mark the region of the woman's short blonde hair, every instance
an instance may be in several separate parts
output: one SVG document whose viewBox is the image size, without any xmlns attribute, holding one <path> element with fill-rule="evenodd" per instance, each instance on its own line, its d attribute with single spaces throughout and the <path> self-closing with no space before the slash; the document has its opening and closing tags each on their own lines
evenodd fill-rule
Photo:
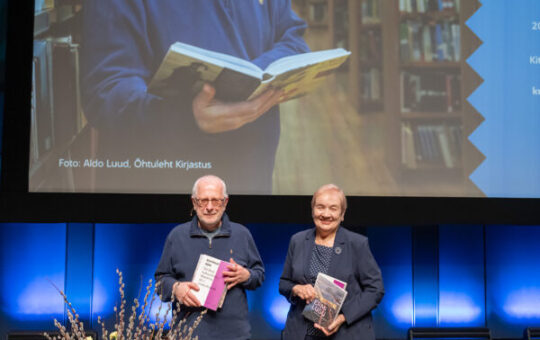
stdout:
<svg viewBox="0 0 540 340">
<path fill-rule="evenodd" d="M 338 185 L 332 184 L 326 184 L 317 189 L 317 190 L 314 194 L 311 201 L 311 205 L 312 209 L 315 207 L 316 201 L 317 196 L 327 191 L 332 191 L 336 192 L 340 195 L 341 207 L 342 214 L 344 214 L 347 208 L 347 202 L 346 197 L 342 189 L 337 186 Z"/>
</svg>

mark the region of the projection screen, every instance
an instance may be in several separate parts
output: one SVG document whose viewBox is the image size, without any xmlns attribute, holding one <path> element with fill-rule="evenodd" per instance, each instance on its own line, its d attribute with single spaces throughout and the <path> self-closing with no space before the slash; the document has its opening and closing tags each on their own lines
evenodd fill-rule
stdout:
<svg viewBox="0 0 540 340">
<path fill-rule="evenodd" d="M 139 0 L 35 1 L 32 73 L 31 121 L 28 183 L 30 192 L 189 193 L 195 179 L 207 173 L 223 177 L 231 194 L 280 195 L 310 195 L 322 184 L 332 182 L 343 188 L 347 195 L 368 196 L 516 197 L 540 197 L 540 2 L 533 0 L 504 1 L 500 0 L 292 0 L 197 1 L 175 0 L 144 1 Z M 309 81 L 298 80 L 295 90 L 308 93 L 297 96 L 278 82 L 252 97 L 234 79 L 225 81 L 220 68 L 206 63 L 203 54 L 186 64 L 173 57 L 162 91 L 153 91 L 151 84 L 169 51 L 176 42 L 239 58 L 260 68 L 263 80 L 270 77 L 265 67 L 279 59 L 295 55 L 302 65 L 294 77 L 302 78 L 313 70 L 307 52 L 341 49 L 350 52 L 345 62 L 335 70 L 320 72 Z"/>
</svg>

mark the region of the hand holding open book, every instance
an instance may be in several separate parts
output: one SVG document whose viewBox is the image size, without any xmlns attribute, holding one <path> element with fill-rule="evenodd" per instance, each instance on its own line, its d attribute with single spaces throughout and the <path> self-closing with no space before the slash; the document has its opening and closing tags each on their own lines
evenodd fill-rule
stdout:
<svg viewBox="0 0 540 340">
<path fill-rule="evenodd" d="M 271 108 L 279 103 L 280 97 L 283 91 L 277 91 L 272 89 L 268 90 L 256 98 L 246 101 L 236 103 L 222 102 L 215 100 L 216 89 L 208 84 L 204 84 L 202 89 L 193 101 L 193 112 L 196 123 L 201 130 L 208 133 L 216 133 L 234 130 L 254 121 Z"/>
<path fill-rule="evenodd" d="M 177 95 L 178 88 L 180 83 L 188 84 L 194 94 L 199 93 L 205 83 L 211 84 L 216 90 L 215 99 L 225 102 L 240 102 L 256 98 L 270 89 L 279 89 L 283 91 L 280 96 L 280 102 L 298 97 L 311 91 L 323 82 L 325 78 L 348 58 L 350 52 L 340 48 L 336 49 L 297 54 L 279 59 L 271 63 L 264 71 L 249 61 L 229 55 L 200 48 L 176 41 L 170 48 L 148 86 L 148 92 L 164 97 Z"/>
<path fill-rule="evenodd" d="M 208 133 L 216 133 L 234 130 L 254 121 L 272 107 L 287 100 L 299 97 L 317 88 L 331 72 L 340 66 L 349 56 L 350 52 L 340 49 L 304 53 L 282 58 L 272 63 L 264 71 L 250 61 L 178 42 L 171 45 L 159 68 L 154 75 L 148 87 L 148 92 L 163 97 L 177 97 L 180 91 L 189 91 L 195 96 L 192 104 L 195 121 L 201 130 Z"/>
</svg>

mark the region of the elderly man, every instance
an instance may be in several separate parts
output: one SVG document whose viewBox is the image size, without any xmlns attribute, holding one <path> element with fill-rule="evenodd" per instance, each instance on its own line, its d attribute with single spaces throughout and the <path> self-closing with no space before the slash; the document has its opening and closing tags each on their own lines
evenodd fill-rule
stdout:
<svg viewBox="0 0 540 340">
<path fill-rule="evenodd" d="M 161 296 L 164 301 L 169 301 L 174 293 L 175 300 L 181 304 L 180 319 L 189 318 L 188 322 L 197 317 L 202 309 L 201 304 L 191 291 L 200 289 L 191 280 L 200 255 L 205 254 L 231 262 L 224 274 L 228 290 L 223 306 L 215 312 L 210 309 L 192 335 L 198 335 L 200 340 L 211 339 L 249 339 L 251 335 L 248 317 L 248 307 L 245 289 L 255 289 L 261 285 L 264 279 L 264 267 L 253 239 L 248 229 L 239 224 L 231 222 L 225 212 L 228 201 L 225 183 L 218 177 L 210 175 L 199 178 L 195 183 L 192 192 L 192 201 L 196 216 L 189 222 L 176 226 L 168 235 L 158 267 L 155 273 L 155 279 L 161 283 Z"/>
</svg>

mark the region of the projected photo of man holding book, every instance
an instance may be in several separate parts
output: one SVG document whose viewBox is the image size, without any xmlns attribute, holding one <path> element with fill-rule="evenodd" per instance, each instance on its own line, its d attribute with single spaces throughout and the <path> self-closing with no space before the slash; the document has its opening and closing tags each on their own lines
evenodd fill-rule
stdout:
<svg viewBox="0 0 540 340">
<path fill-rule="evenodd" d="M 465 20 L 477 10 L 471 5 L 463 6 L 459 0 L 399 1 L 362 0 L 354 1 L 285 0 L 205 1 L 171 0 L 155 1 L 97 0 L 56 7 L 54 0 L 35 11 L 33 60 L 32 93 L 30 104 L 29 192 L 52 192 L 189 193 L 191 183 L 200 176 L 214 172 L 225 178 L 234 194 L 309 195 L 322 182 L 338 182 L 350 196 L 406 196 L 481 197 L 485 195 L 470 177 L 485 158 L 467 138 L 476 128 L 476 110 L 466 100 L 476 88 L 474 72 L 462 62 L 476 47 L 476 40 L 461 34 Z M 68 8 L 74 16 L 45 28 L 42 18 L 61 10 Z"/>
<path fill-rule="evenodd" d="M 97 158 L 124 161 L 125 168 L 96 168 L 95 192 L 189 192 L 190 183 L 205 173 L 216 173 L 226 179 L 232 192 L 246 194 L 271 194 L 276 150 L 280 135 L 279 102 L 301 95 L 313 89 L 316 75 L 323 71 L 336 68 L 347 58 L 348 52 L 341 49 L 308 53 L 309 49 L 302 36 L 307 25 L 291 9 L 290 0 L 237 2 L 169 0 L 156 2 L 96 0 L 85 4 L 83 11 L 83 107 L 89 122 L 98 132 Z M 168 166 L 153 166 L 158 161 Z"/>
<path fill-rule="evenodd" d="M 280 104 L 314 91 L 328 80 L 327 75 L 344 63 L 350 53 L 343 49 L 326 46 L 311 52 L 303 37 L 308 24 L 295 13 L 303 11 L 297 7 L 293 10 L 291 0 L 264 1 L 250 0 L 246 2 L 167 0 L 157 2 L 96 0 L 73 7 L 75 25 L 66 26 L 66 36 L 49 38 L 36 28 L 34 54 L 36 65 L 46 65 L 34 71 L 35 88 L 33 100 L 32 131 L 29 183 L 29 191 L 159 193 L 187 193 L 193 180 L 205 174 L 217 173 L 229 182 L 231 192 L 243 194 L 279 194 L 273 182 L 290 176 L 276 176 L 276 153 L 281 139 Z M 61 47 L 69 55 L 61 60 Z"/>
</svg>

